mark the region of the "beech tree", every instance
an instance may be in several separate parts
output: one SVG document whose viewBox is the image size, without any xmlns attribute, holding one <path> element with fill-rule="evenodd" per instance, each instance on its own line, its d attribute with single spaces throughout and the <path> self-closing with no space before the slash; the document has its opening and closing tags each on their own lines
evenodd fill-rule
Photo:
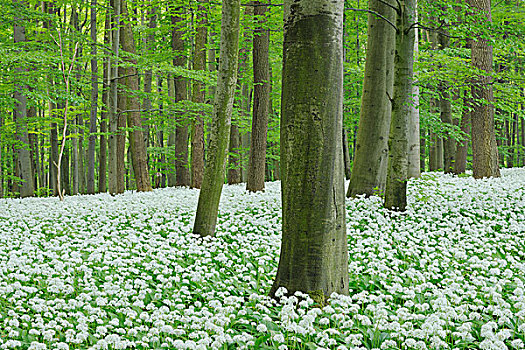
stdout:
<svg viewBox="0 0 525 350">
<path fill-rule="evenodd" d="M 348 266 L 348 245 L 346 231 L 344 197 L 344 177 L 342 135 L 343 61 L 343 0 L 284 0 L 284 31 L 281 118 L 282 232 L 282 241 L 278 271 L 270 292 L 273 296 L 280 287 L 285 287 L 292 295 L 296 290 L 328 297 L 333 293 L 348 294 L 349 281 Z"/>
<path fill-rule="evenodd" d="M 415 33 L 414 29 L 416 10 L 416 0 L 399 0 L 398 5 L 398 13 L 396 21 L 396 45 L 395 49 L 393 105 L 389 139 L 389 151 L 388 166 L 385 195 L 385 208 L 405 211 L 407 201 L 406 197 L 408 173 L 408 149 L 409 121 L 412 107 L 415 102 L 412 97 L 413 93 L 413 73 Z"/>
<path fill-rule="evenodd" d="M 214 235 L 220 198 L 224 182 L 232 115 L 234 94 L 237 80 L 239 32 L 240 0 L 224 0 L 222 4 L 220 51 L 217 86 L 212 118 L 210 142 L 208 150 L 207 162 L 204 173 L 203 181 L 199 197 L 193 233 L 203 236 Z"/>
<path fill-rule="evenodd" d="M 474 178 L 494 177 L 499 177 L 500 173 L 498 159 L 499 159 L 498 150 L 496 142 L 494 122 L 494 110 L 493 79 L 490 75 L 492 71 L 493 61 L 493 48 L 484 37 L 473 38 L 471 45 L 471 53 L 472 65 L 486 74 L 477 76 L 473 82 L 472 87 L 472 91 L 473 103 L 471 115 L 471 125 L 473 162 L 472 163 Z M 492 21 L 490 0 L 469 0 L 469 4 L 473 9 L 475 13 L 481 13 L 485 19 L 486 23 L 490 23 Z"/>
<path fill-rule="evenodd" d="M 395 20 L 395 10 L 396 2 L 389 0 L 369 0 L 369 9 L 372 13 L 368 14 L 368 40 L 359 123 L 357 134 L 354 163 L 347 194 L 348 197 L 361 194 L 370 195 L 384 191 L 386 180 L 388 146 L 387 142 L 390 128 L 391 114 L 391 101 L 393 90 L 393 77 L 395 30 L 392 24 Z"/>
</svg>

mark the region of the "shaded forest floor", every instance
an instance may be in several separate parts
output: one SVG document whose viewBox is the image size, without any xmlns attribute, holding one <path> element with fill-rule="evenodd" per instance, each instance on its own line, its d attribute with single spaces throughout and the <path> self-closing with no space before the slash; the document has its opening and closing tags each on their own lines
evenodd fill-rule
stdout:
<svg viewBox="0 0 525 350">
<path fill-rule="evenodd" d="M 114 197 L 106 194 L 68 197 L 62 203 L 56 198 L 5 199 L 0 202 L 0 348 L 43 349 L 424 349 L 524 349 L 525 330 L 525 169 L 504 170 L 502 179 L 476 180 L 429 173 L 409 184 L 409 209 L 404 215 L 383 210 L 380 197 L 347 199 L 351 296 L 333 296 L 330 305 L 323 306 L 294 297 L 282 297 L 279 304 L 266 297 L 278 264 L 281 219 L 279 183 L 268 183 L 266 193 L 247 194 L 242 186 L 225 186 L 221 203 L 217 237 L 201 240 L 190 233 L 199 191 L 188 189 L 162 189 L 149 193 L 127 193 Z"/>
</svg>

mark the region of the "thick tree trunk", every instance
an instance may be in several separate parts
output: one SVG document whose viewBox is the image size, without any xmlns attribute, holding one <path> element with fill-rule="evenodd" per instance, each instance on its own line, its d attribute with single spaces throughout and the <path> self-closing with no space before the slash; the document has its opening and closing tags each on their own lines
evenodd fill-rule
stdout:
<svg viewBox="0 0 525 350">
<path fill-rule="evenodd" d="M 491 74 L 493 62 L 493 55 L 492 48 L 486 39 L 478 38 L 472 40 L 471 50 L 472 66 L 487 74 L 476 77 L 472 86 L 473 108 L 471 115 L 472 134 L 473 168 L 473 178 L 495 177 L 499 177 L 500 173 L 498 161 L 498 151 L 496 141 L 494 123 L 493 88 Z M 487 22 L 492 22 L 490 0 L 469 0 L 469 4 L 477 11 L 484 14 Z"/>
<path fill-rule="evenodd" d="M 138 192 L 148 191 L 152 191 L 147 161 L 147 153 L 146 146 L 143 134 L 139 100 L 132 92 L 127 98 L 127 102 L 126 106 L 127 112 L 127 125 L 129 129 L 129 139 L 131 151 L 133 171 L 135 176 L 136 188 Z M 126 62 L 130 63 L 125 72 L 126 77 L 125 82 L 129 91 L 135 92 L 140 90 L 138 73 L 135 65 L 138 63 L 134 57 L 136 53 L 135 43 L 130 22 L 128 21 L 121 29 L 121 45 L 123 50 L 131 55 L 126 58 Z M 125 17 L 128 13 L 126 0 L 122 0 L 122 13 Z"/>
<path fill-rule="evenodd" d="M 145 46 L 148 54 L 153 54 L 155 49 L 155 35 L 153 29 L 157 27 L 157 13 L 155 6 L 151 5 L 147 11 L 149 17 L 148 28 L 150 29 L 150 33 L 147 35 L 146 40 Z M 152 107 L 151 99 L 150 99 L 149 95 L 152 91 L 152 81 L 153 73 L 151 69 L 147 69 L 144 73 L 144 93 L 147 94 L 143 101 L 143 110 L 149 114 Z M 150 142 L 149 138 L 150 130 L 148 119 L 146 116 L 143 120 L 146 122 L 144 126 L 144 130 L 143 134 L 146 147 L 150 147 Z"/>
<path fill-rule="evenodd" d="M 222 10 L 220 52 L 217 86 L 212 118 L 210 142 L 203 182 L 199 197 L 193 233 L 202 236 L 214 236 L 219 204 L 224 181 L 233 106 L 237 78 L 238 60 L 239 32 L 240 0 L 223 0 Z"/>
<path fill-rule="evenodd" d="M 388 148 L 387 142 L 390 128 L 391 114 L 391 100 L 393 89 L 393 73 L 395 30 L 389 23 L 373 14 L 368 14 L 368 42 L 360 117 L 356 143 L 354 163 L 347 196 L 352 197 L 360 194 L 371 195 L 384 190 L 386 181 L 386 176 Z M 369 2 L 369 9 L 380 14 L 391 22 L 395 22 L 395 11 L 381 1 L 373 0 Z M 385 2 L 395 7 L 397 2 L 390 0 Z"/>
<path fill-rule="evenodd" d="M 14 98 L 15 102 L 14 114 L 13 112 L 15 127 L 15 137 L 18 142 L 16 146 L 16 151 L 18 166 L 20 171 L 19 176 L 21 181 L 20 186 L 20 197 L 25 197 L 34 196 L 34 185 L 32 175 L 33 174 L 30 153 L 30 149 L 27 125 L 27 100 L 26 93 L 27 87 L 22 84 L 15 84 Z M 20 24 L 21 19 L 15 16 L 14 23 L 14 34 L 13 36 L 15 44 L 26 41 L 25 27 Z M 22 2 L 15 0 L 13 2 L 15 6 L 26 7 Z M 20 67 L 16 69 L 18 74 L 23 74 L 24 68 Z"/>
<path fill-rule="evenodd" d="M 117 91 L 117 110 L 116 108 L 117 120 L 116 145 L 116 169 L 117 179 L 116 183 L 117 193 L 123 193 L 126 188 L 125 184 L 126 174 L 126 166 L 125 162 L 126 150 L 126 134 L 125 130 L 126 126 L 126 119 L 123 112 L 127 107 L 128 101 L 127 94 L 124 90 L 123 86 L 119 84 Z M 120 65 L 118 68 L 118 77 L 124 77 L 126 74 L 126 69 Z M 124 80 L 120 83 L 125 83 Z M 125 79 L 118 79 L 123 80 Z"/>
<path fill-rule="evenodd" d="M 190 186 L 191 182 L 190 171 L 188 161 L 189 150 L 188 152 L 189 133 L 188 126 L 189 122 L 183 115 L 178 115 L 176 119 L 175 144 L 175 154 L 176 158 L 175 163 L 176 181 L 175 186 Z M 175 55 L 173 62 L 174 67 L 186 67 L 187 61 L 186 52 L 183 37 L 184 35 L 183 26 L 180 25 L 184 23 L 183 14 L 180 12 L 185 10 L 181 7 L 176 9 L 176 14 L 171 17 L 172 25 L 172 49 Z M 178 76 L 174 76 L 175 92 L 175 102 L 179 102 L 187 99 L 188 82 L 185 78 Z"/>
<path fill-rule="evenodd" d="M 343 58 L 343 16 L 344 0 L 284 0 L 284 35 L 282 87 L 281 145 L 283 229 L 280 259 L 276 277 L 269 294 L 274 296 L 280 287 L 285 287 L 290 294 L 300 291 L 326 298 L 333 293 L 348 294 L 348 245 L 345 220 L 343 152 L 342 146 Z"/>
<path fill-rule="evenodd" d="M 396 21 L 397 31 L 394 70 L 394 83 L 392 117 L 388 144 L 389 150 L 388 165 L 384 206 L 389 209 L 401 211 L 405 211 L 407 203 L 408 159 L 408 149 L 409 121 L 412 107 L 415 103 L 413 97 L 413 73 L 415 33 L 414 29 L 416 4 L 415 0 L 399 0 L 400 11 Z"/>
<path fill-rule="evenodd" d="M 192 148 L 191 153 L 191 186 L 194 188 L 201 188 L 204 170 L 204 121 L 202 115 L 197 115 L 193 123 L 191 144 Z M 207 18 L 206 9 L 202 4 L 198 6 L 197 25 L 195 40 L 195 48 L 193 70 L 206 70 L 206 64 Z M 205 103 L 205 89 L 204 84 L 196 81 L 193 84 L 192 101 L 198 103 Z M 199 0 L 201 4 L 208 0 Z"/>
<path fill-rule="evenodd" d="M 264 190 L 267 138 L 268 118 L 270 94 L 269 55 L 269 43 L 270 33 L 266 27 L 266 17 L 268 10 L 268 6 L 263 6 L 261 1 L 253 1 L 255 19 L 258 23 L 253 36 L 253 52 L 254 90 L 253 105 L 252 128 L 246 189 L 251 192 L 255 192 Z"/>
</svg>

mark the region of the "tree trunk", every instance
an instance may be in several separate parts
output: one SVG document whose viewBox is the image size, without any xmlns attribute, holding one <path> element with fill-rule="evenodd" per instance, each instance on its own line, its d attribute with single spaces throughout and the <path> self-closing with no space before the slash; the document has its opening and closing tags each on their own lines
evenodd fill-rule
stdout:
<svg viewBox="0 0 525 350">
<path fill-rule="evenodd" d="M 204 123 L 203 116 L 198 114 L 193 122 L 191 146 L 192 146 L 191 157 L 191 186 L 194 188 L 201 188 L 203 178 L 204 166 Z M 195 48 L 193 70 L 205 70 L 206 66 L 207 16 L 205 7 L 201 4 L 198 6 L 197 25 L 195 40 Z M 193 102 L 200 103 L 205 103 L 205 89 L 204 84 L 194 80 L 192 98 Z M 199 0 L 199 3 L 203 3 L 208 0 Z"/>
<path fill-rule="evenodd" d="M 407 174 L 408 178 L 418 178 L 421 176 L 421 172 L 424 167 L 421 167 L 421 159 L 420 128 L 419 101 L 419 86 L 413 83 L 412 90 L 413 102 L 410 106 L 410 111 L 408 123 L 408 170 Z M 417 60 L 419 50 L 418 49 L 418 29 L 414 27 L 414 61 Z M 417 22 L 417 8 L 415 16 Z M 417 7 L 417 0 L 416 2 L 416 9 Z"/>
<path fill-rule="evenodd" d="M 120 0 L 110 0 L 113 11 L 111 23 L 111 45 L 114 58 L 110 61 L 109 65 L 111 73 L 110 76 L 109 111 L 109 125 L 108 148 L 109 153 L 108 160 L 108 189 L 110 194 L 115 194 L 119 193 L 117 184 L 118 180 L 117 164 L 118 162 L 117 153 L 117 142 L 118 120 L 119 118 L 117 110 L 118 92 L 118 76 L 120 29 L 120 19 L 121 5 Z"/>
<path fill-rule="evenodd" d="M 393 77 L 395 30 L 389 23 L 373 14 L 368 14 L 368 42 L 360 117 L 356 142 L 354 163 L 347 196 L 352 197 L 360 194 L 371 195 L 384 190 L 386 181 L 386 176 L 388 148 L 387 142 L 390 128 L 391 114 L 391 100 L 393 89 Z M 391 22 L 395 22 L 395 13 L 393 9 L 380 1 L 369 1 L 369 10 L 380 14 Z M 396 6 L 395 1 L 386 0 L 386 3 Z"/>
<path fill-rule="evenodd" d="M 127 93 L 122 85 L 119 84 L 117 91 L 117 108 L 116 112 L 117 116 L 116 149 L 116 169 L 117 179 L 116 183 L 117 189 L 117 193 L 123 193 L 126 188 L 125 184 L 126 172 L 125 155 L 126 157 L 126 134 L 125 130 L 126 126 L 126 120 L 123 111 L 127 109 L 128 102 Z M 126 74 L 126 68 L 119 66 L 118 69 L 118 77 L 124 77 Z M 119 79 L 121 84 L 125 84 L 125 79 Z M 121 1 L 121 5 L 124 3 Z"/>
<path fill-rule="evenodd" d="M 458 141 L 456 148 L 456 153 L 454 167 L 454 173 L 458 175 L 465 173 L 466 169 L 467 157 L 469 139 L 467 138 L 462 141 Z M 470 132 L 470 112 L 464 110 L 462 117 L 460 125 L 460 130 L 469 136 Z"/>
<path fill-rule="evenodd" d="M 189 152 L 188 147 L 189 138 L 188 121 L 182 114 L 176 117 L 175 146 L 175 154 L 176 158 L 175 163 L 176 181 L 175 186 L 190 186 L 191 180 L 188 159 Z M 171 17 L 172 25 L 172 49 L 175 54 L 173 61 L 174 67 L 186 67 L 187 63 L 186 51 L 183 38 L 184 34 L 183 30 L 184 26 L 180 27 L 184 20 L 183 16 L 180 12 L 184 10 L 183 6 L 176 9 L 176 14 Z M 188 83 L 186 79 L 180 76 L 174 76 L 175 92 L 175 102 L 179 102 L 187 99 L 188 91 L 187 93 Z"/>
<path fill-rule="evenodd" d="M 90 121 L 90 129 L 88 152 L 88 169 L 86 189 L 88 194 L 95 194 L 95 156 L 96 142 L 97 120 L 98 98 L 98 68 L 96 54 L 97 56 L 97 30 L 96 26 L 97 14 L 97 0 L 91 0 L 91 12 L 90 25 L 91 29 L 90 32 L 92 44 L 91 45 L 91 56 L 92 54 L 91 63 L 91 98 Z"/>
<path fill-rule="evenodd" d="M 227 177 L 228 184 L 237 184 L 241 182 L 240 159 L 240 154 L 239 149 L 241 145 L 240 142 L 240 138 L 239 127 L 234 123 L 237 121 L 233 121 L 231 127 L 230 135 L 229 152 L 229 167 Z"/>
<path fill-rule="evenodd" d="M 500 173 L 498 161 L 498 152 L 496 141 L 494 123 L 493 88 L 491 74 L 493 62 L 493 55 L 492 48 L 486 39 L 478 38 L 472 40 L 471 53 L 472 61 L 472 65 L 481 71 L 486 73 L 475 78 L 472 85 L 473 109 L 471 113 L 472 132 L 473 170 L 473 178 L 495 177 L 499 177 Z M 490 0 L 469 0 L 469 5 L 473 7 L 475 10 L 484 14 L 487 22 L 492 22 L 491 13 Z"/>
<path fill-rule="evenodd" d="M 246 189 L 251 192 L 264 191 L 268 121 L 270 90 L 269 61 L 269 43 L 270 33 L 266 27 L 266 17 L 268 10 L 268 6 L 262 6 L 262 2 L 258 1 L 253 1 L 255 19 L 258 23 L 253 36 L 253 52 L 254 90 L 253 105 L 252 128 Z"/>
<path fill-rule="evenodd" d="M 15 127 L 15 137 L 18 143 L 16 146 L 16 151 L 18 166 L 20 171 L 19 175 L 20 179 L 20 197 L 25 197 L 34 196 L 34 185 L 32 175 L 33 174 L 30 153 L 30 149 L 27 125 L 27 98 L 25 94 L 28 87 L 17 83 L 15 86 L 14 97 L 15 103 L 14 114 L 13 112 Z M 25 27 L 21 25 L 21 18 L 15 16 L 14 23 L 14 34 L 13 36 L 15 44 L 26 41 Z M 13 0 L 14 5 L 18 7 L 25 7 L 24 3 L 17 0 Z M 24 75 L 24 67 L 16 67 L 17 74 Z"/>
<path fill-rule="evenodd" d="M 350 156 L 348 139 L 346 127 L 345 129 L 344 125 L 342 129 L 343 143 L 344 167 L 345 177 L 348 181 L 351 177 L 351 169 L 352 171 L 351 164 L 351 160 Z"/>
<path fill-rule="evenodd" d="M 143 134 L 139 99 L 135 95 L 131 94 L 127 96 L 127 102 L 126 106 L 127 112 L 127 124 L 129 129 L 129 139 L 131 150 L 133 171 L 135 178 L 137 192 L 152 191 L 147 161 L 147 153 L 146 146 Z M 126 77 L 125 82 L 129 91 L 135 92 L 140 90 L 138 73 L 136 67 L 137 61 L 134 57 L 136 54 L 136 49 L 130 22 L 128 21 L 121 29 L 121 44 L 123 50 L 130 54 L 125 60 L 130 64 L 126 69 L 125 73 Z M 125 17 L 128 13 L 126 0 L 122 0 L 122 13 Z"/>
<path fill-rule="evenodd" d="M 148 27 L 150 31 L 146 38 L 145 46 L 148 54 L 153 54 L 155 49 L 155 35 L 153 30 L 157 25 L 157 15 L 155 6 L 151 5 L 147 11 L 149 18 Z M 151 69 L 147 69 L 144 74 L 144 92 L 146 95 L 143 102 L 143 109 L 149 116 L 152 105 L 150 95 L 152 91 L 152 81 L 153 73 Z M 149 124 L 146 117 L 144 119 L 146 122 L 144 126 L 144 130 L 143 134 L 146 147 L 150 146 L 149 133 Z"/>
<path fill-rule="evenodd" d="M 105 134 L 107 131 L 107 121 L 108 111 L 111 107 L 110 98 L 110 83 L 109 78 L 111 75 L 111 66 L 109 58 L 106 55 L 103 60 L 103 82 L 102 101 L 104 106 L 101 112 L 100 133 L 101 131 L 100 139 L 98 183 L 98 192 L 107 192 L 107 178 L 106 174 L 107 170 L 107 139 Z M 110 40 L 111 12 L 107 10 L 105 22 L 104 43 L 106 48 L 110 46 Z"/>
<path fill-rule="evenodd" d="M 425 130 L 420 130 L 420 147 L 419 145 L 420 151 L 420 168 L 421 172 L 427 171 L 426 170 L 426 134 Z"/>
<path fill-rule="evenodd" d="M 348 294 L 348 245 L 345 220 L 343 152 L 342 146 L 343 60 L 343 16 L 344 0 L 285 0 L 284 13 L 284 36 L 282 86 L 281 146 L 283 231 L 279 267 L 269 295 L 274 296 L 280 287 L 285 287 L 289 294 L 300 291 L 328 298 L 333 293 Z"/>
<path fill-rule="evenodd" d="M 443 167 L 444 173 L 452 173 L 453 171 L 455 159 L 455 141 L 452 137 L 449 132 L 446 132 L 442 142 L 443 142 Z M 440 105 L 440 117 L 442 122 L 451 126 L 453 125 L 452 112 L 452 105 L 450 99 L 450 95 L 448 91 L 448 87 L 442 83 L 440 90 L 441 94 Z"/>
<path fill-rule="evenodd" d="M 174 153 L 172 153 L 176 143 L 176 135 L 174 129 L 170 129 L 169 131 L 167 143 L 168 148 L 167 157 L 167 183 L 169 187 L 176 186 L 176 175 L 175 170 L 176 158 Z M 175 103 L 175 87 L 174 78 L 169 73 L 167 78 L 168 92 L 168 96 L 171 103 Z M 176 122 L 176 118 L 170 115 L 170 120 L 174 125 Z"/>
<path fill-rule="evenodd" d="M 384 206 L 392 210 L 405 211 L 407 203 L 408 159 L 408 149 L 409 121 L 412 107 L 415 103 L 413 97 L 413 73 L 415 33 L 414 29 L 416 4 L 415 0 L 399 0 L 400 12 L 397 17 L 396 24 L 397 28 L 394 70 L 394 83 L 392 117 L 388 144 L 389 148 L 388 164 Z"/>
<path fill-rule="evenodd" d="M 238 60 L 240 0 L 224 0 L 222 6 L 220 53 L 216 94 L 212 119 L 209 149 L 202 187 L 200 192 L 193 233 L 202 236 L 214 236 L 219 204 L 224 181 L 233 106 L 237 76 Z"/>
</svg>

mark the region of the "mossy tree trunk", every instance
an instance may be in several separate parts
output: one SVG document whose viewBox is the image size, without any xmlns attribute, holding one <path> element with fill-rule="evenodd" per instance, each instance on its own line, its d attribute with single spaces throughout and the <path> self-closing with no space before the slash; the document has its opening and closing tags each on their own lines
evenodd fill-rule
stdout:
<svg viewBox="0 0 525 350">
<path fill-rule="evenodd" d="M 411 109 L 415 102 L 413 98 L 413 73 L 415 33 L 414 29 L 416 4 L 415 0 L 399 0 L 399 11 L 396 22 L 396 44 L 394 70 L 394 87 L 392 117 L 388 144 L 389 148 L 388 167 L 384 206 L 389 209 L 402 211 L 406 210 L 407 200 L 408 156 L 408 132 Z"/>
<path fill-rule="evenodd" d="M 193 233 L 203 236 L 214 236 L 220 198 L 224 181 L 233 106 L 237 80 L 239 32 L 240 0 L 224 0 L 222 4 L 220 51 L 217 86 L 211 125 L 207 162 L 205 169 L 203 181 L 199 197 Z"/>
<path fill-rule="evenodd" d="M 343 152 L 342 142 L 343 62 L 343 16 L 344 0 L 284 0 L 284 34 L 282 88 L 281 147 L 283 232 L 279 266 L 270 294 L 274 296 L 279 287 L 285 287 L 289 293 L 300 291 L 329 297 L 333 293 L 348 294 L 348 245 L 345 220 Z"/>
<path fill-rule="evenodd" d="M 391 114 L 391 102 L 393 87 L 393 73 L 395 34 L 395 30 L 387 21 L 373 14 L 368 14 L 368 41 L 360 116 L 356 140 L 355 155 L 350 182 L 347 194 L 349 197 L 361 194 L 370 195 L 383 191 L 385 187 L 388 152 L 388 146 L 387 142 L 390 128 Z M 391 22 L 395 22 L 395 11 L 388 5 L 397 6 L 396 1 L 388 0 L 384 1 L 370 0 L 369 5 L 370 10 L 379 14 Z"/>
</svg>

